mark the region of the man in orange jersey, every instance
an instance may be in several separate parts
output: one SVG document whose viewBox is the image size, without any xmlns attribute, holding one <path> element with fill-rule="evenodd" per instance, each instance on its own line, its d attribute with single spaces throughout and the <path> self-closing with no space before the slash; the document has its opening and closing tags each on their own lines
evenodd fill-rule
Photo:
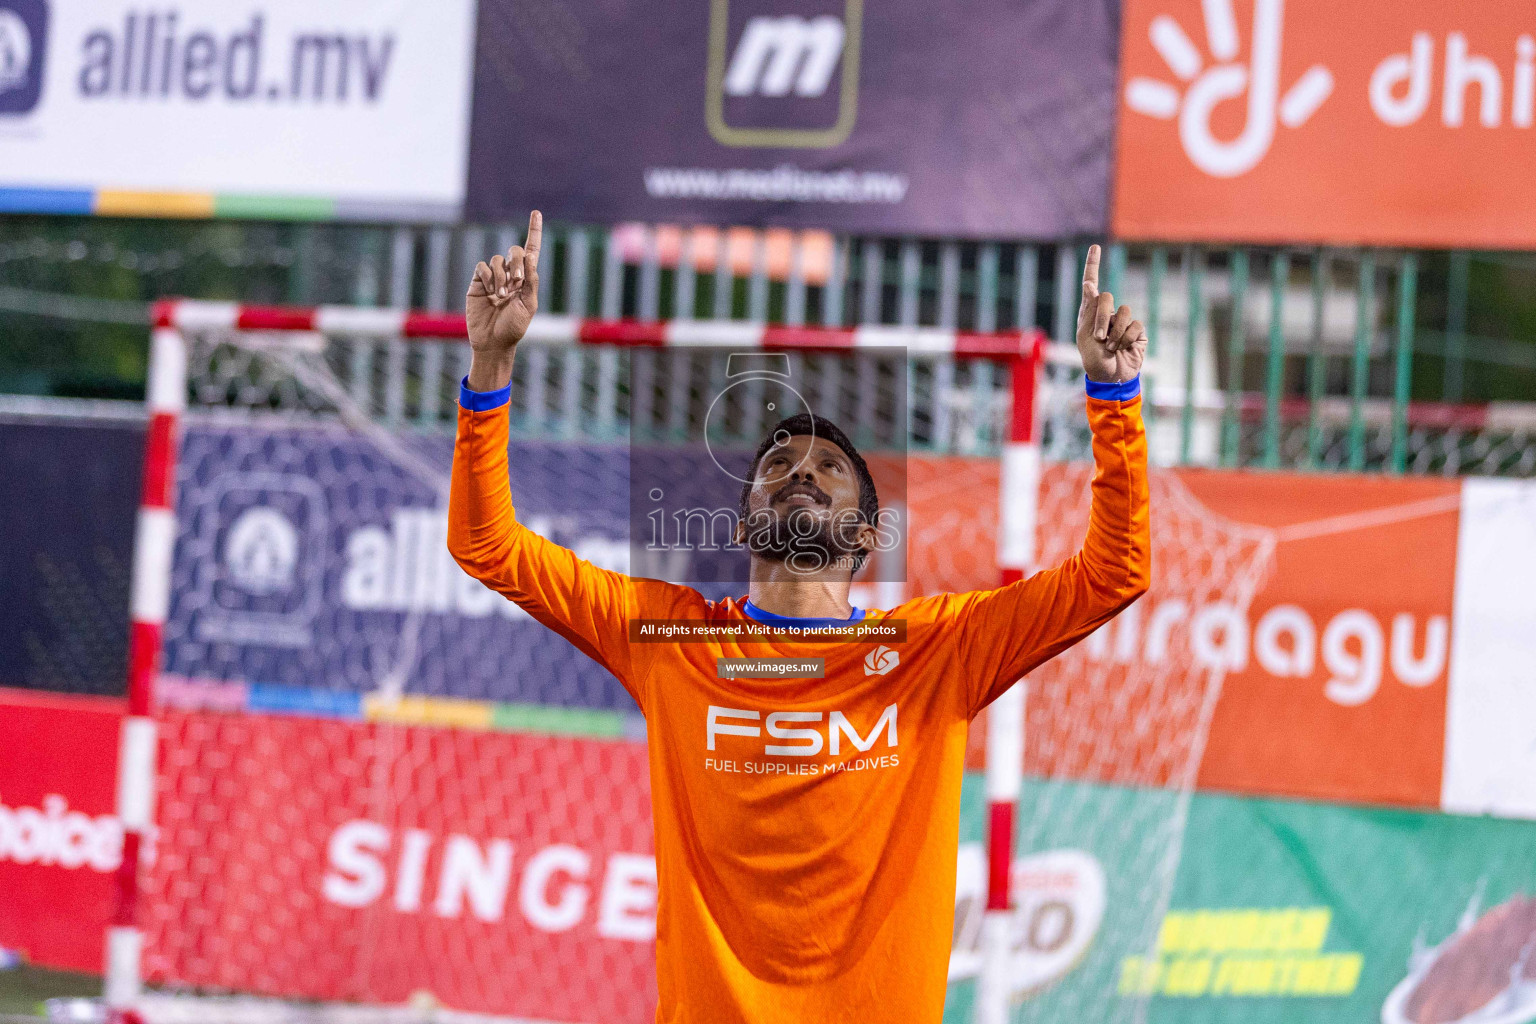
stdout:
<svg viewBox="0 0 1536 1024">
<path fill-rule="evenodd" d="M 462 387 L 450 504 L 449 547 L 459 564 L 610 670 L 634 697 L 647 720 L 658 879 L 658 1021 L 709 1024 L 907 1024 L 942 1017 L 952 924 L 960 790 L 968 722 L 1021 676 L 1103 624 L 1148 589 L 1150 571 L 1148 484 L 1138 381 L 1147 339 L 1142 325 L 1097 287 L 1099 249 L 1089 251 L 1076 337 L 1086 375 L 1095 462 L 1089 530 L 1081 551 L 1061 565 L 996 590 L 918 598 L 888 610 L 852 608 L 848 599 L 852 570 L 878 541 L 873 485 L 854 446 L 823 421 L 785 422 L 763 443 L 749 475 L 737 537 L 751 550 L 749 596 L 711 603 L 692 588 L 600 570 L 517 523 L 508 476 L 509 403 L 514 351 L 536 310 L 542 221 L 535 211 L 524 246 L 477 266 L 466 300 L 473 363 Z M 852 627 L 904 623 L 903 642 L 830 642 L 794 633 L 808 626 Z M 650 643 L 631 624 L 662 621 L 708 625 L 715 636 Z M 721 659 L 759 659 L 791 668 L 778 678 L 741 677 Z"/>
</svg>

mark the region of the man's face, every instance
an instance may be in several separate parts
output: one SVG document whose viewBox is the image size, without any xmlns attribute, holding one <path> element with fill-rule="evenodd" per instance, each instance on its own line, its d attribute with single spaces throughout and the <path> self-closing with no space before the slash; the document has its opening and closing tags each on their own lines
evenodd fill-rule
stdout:
<svg viewBox="0 0 1536 1024">
<path fill-rule="evenodd" d="M 833 559 L 848 558 L 867 547 L 871 527 L 859 517 L 860 482 L 852 461 L 835 443 L 808 435 L 794 435 L 771 447 L 760 460 L 748 495 L 747 516 L 738 535 L 757 556 L 788 562 L 794 568 L 809 572 L 821 570 Z"/>
</svg>

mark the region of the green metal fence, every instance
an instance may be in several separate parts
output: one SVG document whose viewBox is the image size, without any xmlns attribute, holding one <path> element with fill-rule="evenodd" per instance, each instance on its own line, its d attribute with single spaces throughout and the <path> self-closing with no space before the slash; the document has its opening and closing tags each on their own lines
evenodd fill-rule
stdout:
<svg viewBox="0 0 1536 1024">
<path fill-rule="evenodd" d="M 1178 418 L 1176 461 L 1236 466 L 1364 471 L 1458 473 L 1477 472 L 1528 475 L 1533 471 L 1533 409 L 1522 401 L 1464 402 L 1463 386 L 1468 358 L 1466 324 L 1469 253 L 1433 254 L 1449 271 L 1441 280 L 1445 292 L 1429 301 L 1420 292 L 1422 254 L 1410 251 L 1149 247 L 1112 258 L 1111 265 L 1137 267 L 1120 282 L 1132 303 L 1147 311 L 1154 354 L 1153 384 L 1158 407 L 1176 406 Z M 1425 333 L 1420 326 L 1420 307 L 1445 306 L 1446 330 Z M 1525 359 L 1503 360 L 1524 371 L 1535 350 L 1516 345 Z M 1525 374 L 1527 400 L 1536 400 L 1536 380 Z"/>
<path fill-rule="evenodd" d="M 1536 261 L 1522 255 L 1258 247 L 1110 245 L 1103 283 L 1147 320 L 1152 347 L 1146 380 L 1155 459 L 1162 462 L 1276 469 L 1532 475 L 1536 464 Z M 1053 243 L 1007 243 L 738 232 L 736 258 L 700 259 L 704 236 L 643 225 L 608 227 L 554 224 L 546 236 L 545 308 L 607 318 L 739 320 L 850 325 L 877 323 L 989 331 L 1039 325 L 1057 340 L 1049 383 L 1060 402 L 1078 401 L 1070 348 L 1085 238 Z M 520 240 L 519 226 L 184 224 L 17 218 L 0 222 L 0 327 L 14 342 L 10 355 L 74 350 L 108 331 L 133 333 L 133 302 L 173 294 L 254 302 L 345 303 L 455 309 L 474 261 Z M 985 380 L 937 367 L 934 393 L 961 386 L 972 411 L 999 405 L 977 391 L 1005 389 L 1001 373 Z M 1062 431 L 1053 444 L 1056 457 L 1081 457 L 1087 438 Z"/>
</svg>

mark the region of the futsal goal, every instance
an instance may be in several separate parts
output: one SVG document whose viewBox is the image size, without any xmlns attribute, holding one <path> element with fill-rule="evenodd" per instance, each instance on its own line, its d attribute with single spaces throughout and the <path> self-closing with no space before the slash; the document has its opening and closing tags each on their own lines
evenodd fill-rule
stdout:
<svg viewBox="0 0 1536 1024">
<path fill-rule="evenodd" d="M 651 1020 L 656 889 L 642 718 L 613 678 L 456 567 L 446 551 L 446 498 L 457 387 L 469 360 L 462 315 L 349 308 L 285 309 L 169 300 L 156 306 L 149 388 L 150 424 L 133 577 L 129 702 L 119 761 L 119 811 L 127 838 L 108 950 L 107 1004 L 161 1022 L 498 1018 L 620 1024 Z M 633 444 L 689 446 L 717 425 L 732 441 L 755 442 L 790 388 L 903 479 L 901 571 L 859 581 L 856 603 L 884 607 L 923 593 L 988 587 L 1069 557 L 1084 536 L 1091 470 L 1076 355 L 1029 332 L 975 334 L 928 328 L 789 328 L 731 322 L 630 322 L 540 315 L 519 352 L 512 402 L 515 490 L 523 522 L 597 564 L 629 570 Z M 1202 653 L 1201 639 L 1244 612 L 1270 561 L 1270 538 L 1205 510 L 1169 471 L 1153 472 L 1154 590 L 1114 624 L 1034 673 L 976 725 L 964 813 L 968 835 L 958 855 L 950 1020 L 1137 1020 L 1146 1002 L 1118 985 L 1121 962 L 1152 950 L 1178 861 L 1186 807 L 1225 667 Z M 740 401 L 716 404 L 737 352 L 782 358 Z"/>
</svg>

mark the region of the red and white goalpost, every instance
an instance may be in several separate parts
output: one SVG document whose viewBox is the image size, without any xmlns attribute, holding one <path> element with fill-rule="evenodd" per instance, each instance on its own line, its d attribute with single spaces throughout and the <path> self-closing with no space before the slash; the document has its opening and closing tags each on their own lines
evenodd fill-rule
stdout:
<svg viewBox="0 0 1536 1024">
<path fill-rule="evenodd" d="M 188 339 L 214 334 L 230 339 L 290 333 L 349 339 L 463 340 L 466 332 L 463 315 L 342 307 L 286 308 L 189 301 L 164 301 L 155 306 L 148 392 L 150 422 L 132 576 L 132 616 L 128 716 L 123 723 L 117 807 L 126 833 L 122 866 L 117 877 L 117 910 L 107 937 L 105 1001 L 119 1019 L 139 1003 L 145 941 L 141 929 L 140 873 L 154 828 L 157 745 L 154 688 L 164 626 L 171 598 L 173 551 L 178 533 L 174 509 L 178 424 L 189 394 Z M 1002 462 L 1002 493 L 997 556 L 1004 584 L 1020 577 L 1034 566 L 1041 462 L 1036 391 L 1046 347 L 1039 331 L 982 334 L 934 328 L 906 328 L 881 325 L 849 328 L 792 327 L 724 321 L 632 322 L 539 315 L 526 340 L 534 344 L 673 348 L 735 346 L 807 353 L 853 353 L 860 349 L 904 347 L 912 354 L 986 360 L 1009 367 L 1012 375 L 1011 433 Z M 1009 1005 L 1008 958 L 1009 865 L 1023 765 L 1023 685 L 1002 696 L 988 711 L 986 791 L 989 803 L 990 859 L 984 963 L 976 1019 L 988 1023 L 1005 1020 Z"/>
<path fill-rule="evenodd" d="M 1023 780 L 1026 684 L 1022 679 L 998 697 L 987 710 L 985 787 L 988 807 L 987 895 L 982 937 L 982 963 L 975 1009 L 976 1024 L 1006 1024 L 1012 999 L 1008 965 L 1012 946 L 1010 881 L 1017 810 Z M 1011 396 L 1008 440 L 1002 452 L 997 543 L 1001 586 L 1026 578 L 1035 569 L 1042 458 L 1039 434 L 1037 394 L 1044 340 L 1037 338 L 1028 350 L 1011 357 Z"/>
<path fill-rule="evenodd" d="M 148 423 L 140 505 L 137 515 L 130 589 L 130 625 L 126 715 L 121 727 L 116 810 L 124 832 L 122 857 L 115 879 L 115 912 L 107 934 L 104 998 L 109 1008 L 117 1012 L 131 1007 L 139 996 L 142 933 L 138 926 L 138 872 L 153 828 L 156 755 L 156 725 L 153 716 L 153 686 L 170 599 L 172 560 L 176 530 L 174 507 L 175 469 L 179 420 L 186 404 L 187 379 L 186 350 L 178 327 L 157 323 L 152 334 L 147 383 Z"/>
<path fill-rule="evenodd" d="M 603 345 L 626 347 L 744 347 L 786 351 L 839 352 L 867 348 L 904 348 L 915 355 L 951 355 L 957 358 L 984 358 L 1006 362 L 1022 355 L 1032 359 L 1045 337 L 1038 329 L 986 333 L 936 327 L 880 324 L 843 327 L 816 325 L 795 326 L 732 320 L 610 320 L 541 313 L 534 318 L 523 343 Z M 282 307 L 195 300 L 165 300 L 155 304 L 153 317 L 156 329 L 175 333 L 219 331 L 234 332 L 315 332 L 330 338 L 393 338 L 464 341 L 467 335 L 464 314 L 346 306 Z"/>
</svg>

